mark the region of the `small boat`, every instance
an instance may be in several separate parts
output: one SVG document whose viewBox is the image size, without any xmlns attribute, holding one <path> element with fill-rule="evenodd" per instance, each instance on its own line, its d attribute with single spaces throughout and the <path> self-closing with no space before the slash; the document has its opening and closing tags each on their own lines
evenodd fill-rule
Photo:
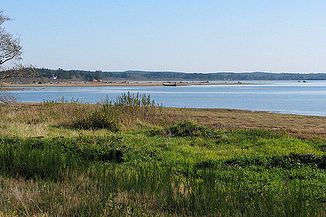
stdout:
<svg viewBox="0 0 326 217">
<path fill-rule="evenodd" d="M 164 85 L 162 86 L 177 86 L 177 83 L 175 82 L 166 82 L 162 84 Z"/>
</svg>

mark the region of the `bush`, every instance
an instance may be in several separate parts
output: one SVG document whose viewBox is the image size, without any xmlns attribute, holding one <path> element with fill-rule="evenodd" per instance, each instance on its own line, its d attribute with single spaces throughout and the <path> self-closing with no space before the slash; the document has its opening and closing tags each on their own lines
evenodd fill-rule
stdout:
<svg viewBox="0 0 326 217">
<path fill-rule="evenodd" d="M 166 133 L 171 136 L 176 137 L 198 137 L 213 138 L 218 137 L 218 136 L 217 132 L 213 130 L 206 127 L 200 125 L 193 121 L 182 121 L 166 129 Z"/>
<path fill-rule="evenodd" d="M 313 154 L 296 154 L 294 153 L 289 155 L 283 156 L 275 156 L 267 158 L 245 158 L 247 157 L 238 158 L 227 160 L 223 163 L 226 165 L 231 166 L 236 166 L 243 167 L 250 166 L 254 165 L 255 166 L 278 167 L 289 169 L 298 167 L 303 166 L 312 166 L 317 167 L 321 169 L 326 169 L 326 155 L 322 156 L 317 156 Z"/>
<path fill-rule="evenodd" d="M 217 164 L 217 162 L 215 162 L 212 160 L 203 160 L 205 161 L 201 161 L 195 164 L 195 168 L 198 169 L 214 168 Z"/>
<path fill-rule="evenodd" d="M 82 149 L 78 148 L 73 148 L 75 149 L 71 149 L 75 152 L 75 154 L 85 161 L 89 161 L 92 162 L 96 161 L 109 162 L 114 162 L 119 163 L 123 162 L 123 157 L 124 155 L 122 150 L 120 149 L 114 148 L 98 150 L 99 149 L 85 148 Z"/>
<path fill-rule="evenodd" d="M 224 161 L 225 165 L 230 166 L 241 167 L 245 167 L 253 165 L 256 166 L 261 166 L 266 165 L 266 160 L 261 158 L 255 158 L 239 157 L 240 158 L 231 159 Z"/>
<path fill-rule="evenodd" d="M 326 161 L 326 156 L 317 156 L 313 154 L 289 154 L 291 155 L 277 157 L 273 157 L 268 164 L 268 166 L 273 167 L 291 168 L 296 167 L 309 165 L 307 166 L 317 166 L 318 168 L 325 169 Z"/>
</svg>

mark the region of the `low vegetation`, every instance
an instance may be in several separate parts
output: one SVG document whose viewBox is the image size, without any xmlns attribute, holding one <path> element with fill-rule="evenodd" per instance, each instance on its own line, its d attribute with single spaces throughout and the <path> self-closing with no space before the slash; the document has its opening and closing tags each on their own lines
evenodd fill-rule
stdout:
<svg viewBox="0 0 326 217">
<path fill-rule="evenodd" d="M 47 102 L 35 105 L 0 105 L 0 136 L 0 215 L 13 216 L 176 216 L 326 216 L 326 155 L 323 142 L 299 138 L 290 134 L 283 130 L 226 128 L 208 126 L 190 116 L 176 117 L 177 112 L 170 113 L 168 109 L 154 104 L 149 96 L 127 94 L 120 97 L 114 102 L 104 101 L 96 105 L 89 105 L 76 102 Z"/>
</svg>

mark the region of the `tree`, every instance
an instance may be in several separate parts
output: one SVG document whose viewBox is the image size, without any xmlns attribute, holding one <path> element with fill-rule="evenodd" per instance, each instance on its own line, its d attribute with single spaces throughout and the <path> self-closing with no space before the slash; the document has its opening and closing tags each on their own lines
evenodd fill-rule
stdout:
<svg viewBox="0 0 326 217">
<path fill-rule="evenodd" d="M 9 16 L 4 15 L 3 11 L 0 11 L 0 66 L 7 62 L 15 59 L 20 58 L 20 57 L 22 53 L 22 46 L 20 45 L 20 41 L 18 38 L 14 38 L 12 34 L 7 32 L 3 25 L 5 22 L 10 20 Z"/>
<path fill-rule="evenodd" d="M 0 11 L 0 67 L 4 65 L 3 64 L 13 60 L 16 59 L 20 58 L 20 57 L 22 53 L 22 47 L 18 38 L 14 38 L 13 35 L 6 31 L 6 29 L 2 26 L 5 22 L 10 20 L 9 16 L 4 15 L 3 11 Z M 6 103 L 5 104 L 11 103 L 15 101 L 15 99 L 2 88 L 2 90 L 0 86 L 0 104 Z M 0 80 L 2 79 L 0 76 Z"/>
</svg>

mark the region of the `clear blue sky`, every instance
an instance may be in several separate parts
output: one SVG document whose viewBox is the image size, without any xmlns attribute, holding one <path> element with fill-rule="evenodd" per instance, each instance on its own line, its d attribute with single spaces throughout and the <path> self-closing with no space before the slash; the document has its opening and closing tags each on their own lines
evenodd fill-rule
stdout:
<svg viewBox="0 0 326 217">
<path fill-rule="evenodd" d="M 124 70 L 133 69 L 156 70 L 172 70 L 198 72 L 235 71 L 326 72 L 326 0 L 320 0 L 93 0 L 1 0 L 0 9 L 15 20 L 5 24 L 8 30 L 21 37 L 24 48 L 23 64 L 33 64 L 39 67 L 96 70 Z"/>
</svg>

